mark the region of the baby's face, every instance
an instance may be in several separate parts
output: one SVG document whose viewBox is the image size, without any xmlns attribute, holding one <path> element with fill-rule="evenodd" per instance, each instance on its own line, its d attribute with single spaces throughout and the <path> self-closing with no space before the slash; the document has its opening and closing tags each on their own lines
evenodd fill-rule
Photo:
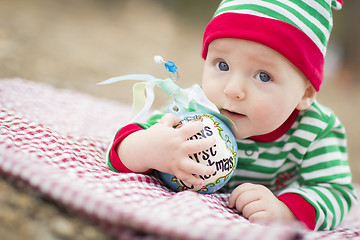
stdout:
<svg viewBox="0 0 360 240">
<path fill-rule="evenodd" d="M 236 139 L 241 139 L 264 134 L 271 132 L 275 130 L 282 125 L 297 107 L 301 111 L 304 105 L 304 101 L 309 101 L 304 96 L 307 89 L 311 87 L 310 83 L 300 71 L 289 61 L 279 53 L 272 49 L 261 44 L 249 41 L 237 39 L 224 38 L 215 40 L 209 44 L 207 57 L 205 62 L 202 83 L 203 89 L 208 98 L 218 107 L 222 114 L 230 118 L 235 124 L 237 129 L 233 129 Z"/>
</svg>

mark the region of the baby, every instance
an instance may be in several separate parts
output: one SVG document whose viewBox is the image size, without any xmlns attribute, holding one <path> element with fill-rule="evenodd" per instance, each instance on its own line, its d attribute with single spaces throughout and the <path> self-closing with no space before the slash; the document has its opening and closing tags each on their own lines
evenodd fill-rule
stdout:
<svg viewBox="0 0 360 240">
<path fill-rule="evenodd" d="M 225 187 L 230 192 L 229 207 L 235 208 L 252 222 L 281 221 L 299 221 L 311 229 L 331 229 L 339 225 L 356 200 L 351 182 L 351 173 L 348 164 L 345 131 L 342 125 L 333 112 L 318 103 L 315 98 L 323 79 L 323 67 L 326 48 L 332 26 L 332 17 L 331 8 L 341 8 L 342 2 L 333 0 L 308 0 L 304 1 L 290 0 L 277 1 L 253 0 L 223 0 L 204 32 L 202 56 L 205 60 L 202 82 L 203 90 L 209 99 L 217 106 L 221 113 L 231 119 L 235 125 L 233 132 L 238 143 L 238 164 L 234 174 Z M 186 124 L 180 128 L 174 128 L 179 122 L 179 118 L 171 114 L 158 114 L 153 116 L 145 123 L 135 123 L 125 126 L 118 131 L 110 148 L 107 161 L 110 168 L 116 171 L 146 173 L 153 169 L 175 175 L 179 179 L 195 185 L 203 183 L 197 175 L 210 175 L 214 169 L 191 160 L 188 155 L 205 150 L 214 145 L 214 138 L 186 141 L 203 128 L 202 123 L 197 121 Z"/>
</svg>

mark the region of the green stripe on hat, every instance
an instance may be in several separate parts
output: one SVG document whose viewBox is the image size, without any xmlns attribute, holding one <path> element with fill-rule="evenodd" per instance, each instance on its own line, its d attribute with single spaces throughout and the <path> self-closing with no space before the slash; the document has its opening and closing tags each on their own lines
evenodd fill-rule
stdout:
<svg viewBox="0 0 360 240">
<path fill-rule="evenodd" d="M 218 10 L 215 12 L 214 17 L 224 13 L 230 12 L 242 14 L 249 14 L 274 19 L 288 23 L 296 27 L 302 31 L 316 44 L 323 55 L 325 55 L 330 33 L 332 29 L 332 16 L 330 4 L 325 0 L 306 0 L 302 1 L 296 0 L 284 0 L 280 1 L 274 0 L 223 0 L 219 6 Z M 332 4 L 338 6 L 340 3 L 334 0 Z"/>
</svg>

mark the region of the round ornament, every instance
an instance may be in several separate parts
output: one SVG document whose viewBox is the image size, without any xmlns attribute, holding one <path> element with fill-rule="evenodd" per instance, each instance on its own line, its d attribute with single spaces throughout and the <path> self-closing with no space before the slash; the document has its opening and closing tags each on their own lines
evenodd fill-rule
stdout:
<svg viewBox="0 0 360 240">
<path fill-rule="evenodd" d="M 234 136 L 231 130 L 224 122 L 214 115 L 206 113 L 188 112 L 181 116 L 181 120 L 179 124 L 174 127 L 178 128 L 190 121 L 202 121 L 204 126 L 202 130 L 188 139 L 190 141 L 194 139 L 198 139 L 210 137 L 215 137 L 216 141 L 215 145 L 208 149 L 207 150 L 189 155 L 189 158 L 201 164 L 214 167 L 215 171 L 212 175 L 200 175 L 199 177 L 204 180 L 204 185 L 192 185 L 180 180 L 175 176 L 167 173 L 160 172 L 160 176 L 164 183 L 168 185 L 172 189 L 177 192 L 187 190 L 195 191 L 201 193 L 211 193 L 215 192 L 225 185 L 232 175 L 236 167 L 237 161 L 237 144 Z"/>
</svg>

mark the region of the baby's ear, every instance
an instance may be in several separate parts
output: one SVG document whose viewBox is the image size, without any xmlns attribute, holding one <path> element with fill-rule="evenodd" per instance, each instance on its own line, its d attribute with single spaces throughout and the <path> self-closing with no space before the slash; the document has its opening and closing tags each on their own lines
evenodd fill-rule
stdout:
<svg viewBox="0 0 360 240">
<path fill-rule="evenodd" d="M 314 87 L 310 84 L 309 85 L 306 89 L 302 98 L 297 106 L 297 109 L 300 110 L 304 110 L 310 107 L 314 100 L 316 96 L 316 91 Z"/>
</svg>

